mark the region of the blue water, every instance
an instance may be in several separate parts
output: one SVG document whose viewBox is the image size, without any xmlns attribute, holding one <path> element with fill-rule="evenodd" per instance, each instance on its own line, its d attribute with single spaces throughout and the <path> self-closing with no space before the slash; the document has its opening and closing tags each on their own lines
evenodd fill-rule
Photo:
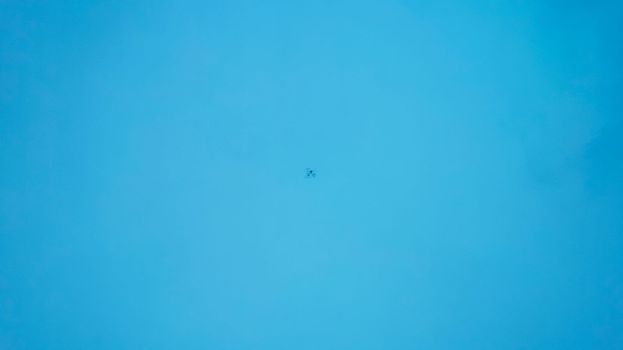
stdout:
<svg viewBox="0 0 623 350">
<path fill-rule="evenodd" d="M 619 1 L 403 1 L 42 1 L 0 0 L 0 350 L 167 349 L 339 350 L 392 349 L 623 349 L 623 4 Z"/>
</svg>

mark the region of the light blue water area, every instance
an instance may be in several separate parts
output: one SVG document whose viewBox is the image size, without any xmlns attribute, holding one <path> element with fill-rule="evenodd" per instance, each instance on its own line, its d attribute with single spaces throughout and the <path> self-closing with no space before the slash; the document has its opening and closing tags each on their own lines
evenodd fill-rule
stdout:
<svg viewBox="0 0 623 350">
<path fill-rule="evenodd" d="M 343 350 L 385 349 L 623 349 L 623 48 L 623 3 L 616 1 L 397 1 L 32 1 L 0 0 L 0 350 L 166 349 Z"/>
</svg>

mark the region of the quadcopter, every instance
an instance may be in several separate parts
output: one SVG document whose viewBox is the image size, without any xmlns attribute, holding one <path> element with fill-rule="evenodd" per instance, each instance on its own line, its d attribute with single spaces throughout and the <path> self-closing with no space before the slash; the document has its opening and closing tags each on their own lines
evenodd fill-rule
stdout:
<svg viewBox="0 0 623 350">
<path fill-rule="evenodd" d="M 314 169 L 310 168 L 306 168 L 305 173 L 306 178 L 315 178 L 316 176 L 316 171 Z"/>
</svg>

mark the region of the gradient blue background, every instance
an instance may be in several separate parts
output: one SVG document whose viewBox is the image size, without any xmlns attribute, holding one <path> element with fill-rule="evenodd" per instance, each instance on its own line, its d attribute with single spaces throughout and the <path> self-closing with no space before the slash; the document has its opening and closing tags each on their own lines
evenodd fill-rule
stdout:
<svg viewBox="0 0 623 350">
<path fill-rule="evenodd" d="M 286 1 L 0 1 L 0 350 L 164 349 L 548 349 L 623 349 L 623 4 L 619 1 Z M 316 179 L 305 179 L 306 166 L 318 170 Z"/>
</svg>

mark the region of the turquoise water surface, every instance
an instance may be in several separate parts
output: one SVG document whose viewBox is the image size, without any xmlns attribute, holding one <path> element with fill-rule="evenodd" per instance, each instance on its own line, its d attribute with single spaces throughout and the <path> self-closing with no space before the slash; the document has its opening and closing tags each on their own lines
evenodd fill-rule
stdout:
<svg viewBox="0 0 623 350">
<path fill-rule="evenodd" d="M 0 350 L 170 349 L 251 350 L 623 349 L 623 3 L 619 1 L 478 0 L 300 1 L 46 1 L 0 0 Z"/>
</svg>

